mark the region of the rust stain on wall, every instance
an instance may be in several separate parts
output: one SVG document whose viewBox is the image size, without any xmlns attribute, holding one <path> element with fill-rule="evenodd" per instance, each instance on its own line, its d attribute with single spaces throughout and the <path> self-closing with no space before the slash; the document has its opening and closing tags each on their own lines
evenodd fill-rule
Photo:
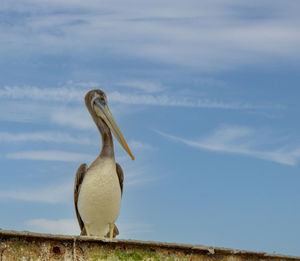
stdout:
<svg viewBox="0 0 300 261">
<path fill-rule="evenodd" d="M 105 240 L 94 237 L 70 236 L 41 234 L 29 232 L 23 232 L 0 230 L 0 261 L 50 261 L 54 260 L 79 261 L 128 260 L 134 261 L 138 260 L 157 261 L 161 260 L 176 261 L 187 261 L 191 260 L 210 261 L 242 261 L 247 260 L 265 261 L 269 260 L 276 261 L 300 261 L 300 257 L 295 257 L 279 255 L 272 255 L 264 253 L 244 251 L 221 248 L 208 247 L 200 245 L 192 245 L 174 244 L 128 240 L 117 239 L 111 240 Z"/>
</svg>

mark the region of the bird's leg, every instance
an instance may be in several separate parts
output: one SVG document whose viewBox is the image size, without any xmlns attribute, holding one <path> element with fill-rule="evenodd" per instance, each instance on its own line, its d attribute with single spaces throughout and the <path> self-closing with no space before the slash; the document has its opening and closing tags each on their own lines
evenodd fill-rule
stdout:
<svg viewBox="0 0 300 261">
<path fill-rule="evenodd" d="M 115 224 L 111 223 L 109 225 L 109 238 L 112 239 L 113 237 L 113 235 Z"/>
<path fill-rule="evenodd" d="M 85 224 L 85 228 L 87 235 L 87 236 L 91 236 L 89 228 L 89 224 Z"/>
</svg>

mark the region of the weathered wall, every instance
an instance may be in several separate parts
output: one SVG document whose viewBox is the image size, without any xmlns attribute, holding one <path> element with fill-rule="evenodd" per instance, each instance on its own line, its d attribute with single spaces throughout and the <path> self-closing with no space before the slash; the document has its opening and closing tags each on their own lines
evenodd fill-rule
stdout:
<svg viewBox="0 0 300 261">
<path fill-rule="evenodd" d="M 253 260 L 262 261 L 267 260 L 280 261 L 289 260 L 300 261 L 300 258 L 276 255 L 269 255 L 265 253 L 260 253 L 219 248 L 215 248 L 196 245 L 184 245 L 126 240 L 102 240 L 92 237 L 68 236 L 64 236 L 40 234 L 28 232 L 20 232 L 0 230 L 0 261 L 23 260 L 33 261 L 38 260 L 42 261 L 59 260 L 94 260 L 167 260 L 171 261 L 192 260 L 215 261 L 234 261 Z"/>
</svg>

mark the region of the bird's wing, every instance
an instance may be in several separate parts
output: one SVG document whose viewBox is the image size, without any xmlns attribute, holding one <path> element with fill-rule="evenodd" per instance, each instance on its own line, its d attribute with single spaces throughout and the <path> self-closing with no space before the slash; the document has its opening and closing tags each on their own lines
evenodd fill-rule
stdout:
<svg viewBox="0 0 300 261">
<path fill-rule="evenodd" d="M 123 171 L 121 167 L 117 162 L 116 164 L 116 170 L 118 177 L 121 190 L 121 196 L 123 192 L 123 186 L 124 176 Z M 113 233 L 113 237 L 115 238 L 118 234 L 119 236 L 119 231 L 116 225 L 115 225 Z M 105 236 L 108 237 L 109 237 L 109 233 Z"/>
<path fill-rule="evenodd" d="M 74 200 L 75 210 L 77 218 L 81 231 L 81 235 L 86 235 L 84 224 L 79 213 L 77 204 L 80 190 L 84 177 L 87 171 L 87 164 L 83 163 L 85 164 L 81 164 L 77 171 L 75 179 L 74 188 Z"/>
<path fill-rule="evenodd" d="M 123 186 L 124 176 L 123 171 L 121 167 L 117 162 L 116 164 L 116 169 L 119 180 L 121 191 L 121 196 L 123 192 Z"/>
</svg>

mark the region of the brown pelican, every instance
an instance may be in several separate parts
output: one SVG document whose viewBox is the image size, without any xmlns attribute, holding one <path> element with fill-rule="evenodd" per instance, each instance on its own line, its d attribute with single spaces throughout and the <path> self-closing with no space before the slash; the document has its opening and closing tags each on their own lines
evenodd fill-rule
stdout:
<svg viewBox="0 0 300 261">
<path fill-rule="evenodd" d="M 115 222 L 119 215 L 121 199 L 123 190 L 123 180 L 124 178 L 122 169 L 119 164 L 115 162 L 112 132 L 116 138 L 132 158 L 134 158 L 108 107 L 105 93 L 100 90 L 91 90 L 85 96 L 85 104 L 97 127 L 102 136 L 102 148 L 98 157 L 93 161 L 89 167 L 84 163 L 77 170 L 74 187 L 74 201 L 76 214 L 81 231 L 81 235 L 107 237 L 112 238 L 119 234 L 117 227 L 115 226 Z"/>
</svg>

